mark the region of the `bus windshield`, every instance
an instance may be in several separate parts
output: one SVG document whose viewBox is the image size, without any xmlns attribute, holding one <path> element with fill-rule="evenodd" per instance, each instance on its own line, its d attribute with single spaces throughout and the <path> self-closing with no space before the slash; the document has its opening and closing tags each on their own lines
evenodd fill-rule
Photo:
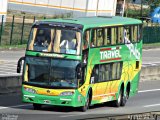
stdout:
<svg viewBox="0 0 160 120">
<path fill-rule="evenodd" d="M 24 82 L 31 84 L 45 86 L 63 88 L 61 87 L 66 88 L 64 87 L 71 88 L 75 88 L 77 87 L 77 83 L 76 66 L 78 65 L 79 61 L 69 60 L 65 60 L 46 58 L 37 58 L 27 57 L 26 59 L 24 73 Z"/>
<path fill-rule="evenodd" d="M 42 52 L 47 52 L 69 54 L 73 54 L 78 55 L 80 54 L 81 38 L 81 32 L 74 29 L 70 29 L 58 27 L 59 28 L 49 27 L 37 27 L 37 26 L 32 28 L 29 39 L 27 50 L 37 51 Z"/>
</svg>

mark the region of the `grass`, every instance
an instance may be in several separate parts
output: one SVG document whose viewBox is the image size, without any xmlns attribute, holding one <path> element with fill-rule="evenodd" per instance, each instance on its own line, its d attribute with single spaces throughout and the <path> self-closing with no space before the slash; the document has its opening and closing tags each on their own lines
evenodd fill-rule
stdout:
<svg viewBox="0 0 160 120">
<path fill-rule="evenodd" d="M 12 46 L 13 45 L 19 45 L 21 44 L 22 26 L 23 16 L 25 16 L 24 31 L 23 35 L 22 44 L 26 44 L 28 40 L 28 38 L 32 24 L 33 24 L 34 18 L 36 19 L 34 20 L 38 20 L 46 18 L 46 19 L 55 18 L 66 18 L 71 17 L 71 14 L 67 13 L 65 14 L 55 15 L 55 16 L 40 14 L 34 14 L 18 11 L 13 10 L 9 10 L 7 16 L 6 23 L 4 23 L 3 30 L 1 38 L 1 43 L 0 47 L 7 46 L 9 46 L 11 41 Z M 12 35 L 12 41 L 11 38 L 11 33 L 12 27 L 13 15 L 15 16 Z M 0 30 L 2 26 L 1 25 L 0 23 Z M 1 36 L 1 32 L 0 34 Z"/>
<path fill-rule="evenodd" d="M 10 10 L 7 11 L 7 16 L 12 17 L 14 15 L 17 17 L 22 18 L 24 16 L 28 19 L 34 19 L 35 16 L 36 20 L 40 20 L 45 18 L 49 19 L 58 18 L 67 18 L 72 17 L 72 13 L 67 13 L 63 14 L 55 15 L 42 14 L 30 13 L 22 11 Z"/>
<path fill-rule="evenodd" d="M 14 23 L 12 38 L 11 44 L 14 45 L 16 45 L 21 44 L 22 27 L 22 23 Z M 8 22 L 6 22 L 4 27 L 3 30 L 1 42 L 1 45 L 10 45 L 11 35 L 11 28 L 12 24 Z M 25 23 L 24 28 L 24 32 L 22 42 L 22 44 L 25 44 L 27 43 L 28 38 L 32 24 Z"/>
<path fill-rule="evenodd" d="M 25 44 L 21 45 L 8 45 L 0 46 L 0 50 L 25 50 L 27 45 Z"/>
<path fill-rule="evenodd" d="M 156 43 L 153 43 L 143 44 L 143 48 L 145 49 L 156 48 L 160 48 L 160 42 Z"/>
</svg>

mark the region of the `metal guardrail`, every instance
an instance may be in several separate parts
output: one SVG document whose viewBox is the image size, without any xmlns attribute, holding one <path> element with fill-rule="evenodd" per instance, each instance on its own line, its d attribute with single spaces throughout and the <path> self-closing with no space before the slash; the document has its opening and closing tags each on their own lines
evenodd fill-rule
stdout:
<svg viewBox="0 0 160 120">
<path fill-rule="evenodd" d="M 153 112 L 139 113 L 132 114 L 122 115 L 109 116 L 97 117 L 90 118 L 80 119 L 77 120 L 160 120 L 160 111 L 158 112 Z"/>
<path fill-rule="evenodd" d="M 149 112 L 147 113 L 143 113 L 133 114 L 127 115 L 117 116 L 109 117 L 108 120 L 160 120 L 160 112 Z"/>
</svg>

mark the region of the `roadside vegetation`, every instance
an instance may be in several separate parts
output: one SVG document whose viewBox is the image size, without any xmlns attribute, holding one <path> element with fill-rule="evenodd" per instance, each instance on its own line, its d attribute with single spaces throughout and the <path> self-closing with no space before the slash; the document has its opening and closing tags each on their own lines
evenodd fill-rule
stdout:
<svg viewBox="0 0 160 120">
<path fill-rule="evenodd" d="M 1 22 L 0 25 L 0 30 L 2 29 L 2 33 L 0 32 L 0 49 L 9 48 L 17 48 L 17 45 L 21 45 L 20 46 L 27 43 L 29 34 L 30 32 L 31 27 L 34 22 L 34 21 L 39 20 L 45 19 L 60 18 L 66 18 L 71 17 L 71 14 L 68 13 L 68 14 L 55 15 L 55 16 L 41 14 L 37 14 L 22 12 L 21 11 L 9 10 L 7 15 L 6 22 L 2 24 Z M 23 23 L 24 20 L 24 25 Z M 7 47 L 10 46 L 12 47 Z"/>
</svg>

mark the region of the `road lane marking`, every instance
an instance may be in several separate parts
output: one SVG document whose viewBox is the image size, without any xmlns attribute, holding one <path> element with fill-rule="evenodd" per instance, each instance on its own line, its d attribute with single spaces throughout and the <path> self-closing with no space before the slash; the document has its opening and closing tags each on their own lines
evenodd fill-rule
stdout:
<svg viewBox="0 0 160 120">
<path fill-rule="evenodd" d="M 4 107 L 0 106 L 0 109 L 5 109 L 9 107 Z"/>
<path fill-rule="evenodd" d="M 33 104 L 23 104 L 23 105 L 9 106 L 8 107 L 0 106 L 0 109 L 15 108 L 27 106 L 31 106 Z M 160 91 L 160 89 L 149 89 L 151 90 L 146 90 L 138 91 L 138 93 L 152 92 L 156 91 Z M 147 105 L 143 107 L 151 107 L 156 106 L 160 106 L 160 104 L 155 104 L 151 105 Z M 69 116 L 67 117 L 72 116 L 84 115 L 82 114 L 78 114 L 76 115 L 70 115 L 60 116 L 62 117 L 66 117 Z"/>
<path fill-rule="evenodd" d="M 70 117 L 77 116 L 86 115 L 88 113 L 81 113 L 79 114 L 69 115 L 65 115 L 59 117 Z"/>
<path fill-rule="evenodd" d="M 152 107 L 157 106 L 155 107 L 160 106 L 160 104 L 153 104 L 151 105 L 146 105 L 143 107 Z"/>
<path fill-rule="evenodd" d="M 27 106 L 31 106 L 33 104 L 26 104 L 28 105 L 24 104 L 22 105 L 10 106 L 6 107 L 0 106 L 0 110 L 1 109 L 14 108 L 22 107 Z"/>
<path fill-rule="evenodd" d="M 146 90 L 138 91 L 138 93 L 142 93 L 149 92 L 160 91 L 160 89 L 149 89 L 151 90 Z"/>
</svg>

